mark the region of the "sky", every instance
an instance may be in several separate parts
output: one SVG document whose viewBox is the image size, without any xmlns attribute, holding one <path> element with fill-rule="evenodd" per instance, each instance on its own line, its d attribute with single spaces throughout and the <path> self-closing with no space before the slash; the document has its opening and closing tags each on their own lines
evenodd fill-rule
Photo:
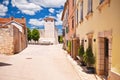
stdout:
<svg viewBox="0 0 120 80">
<path fill-rule="evenodd" d="M 32 29 L 35 28 L 40 29 L 44 29 L 43 23 L 44 25 L 44 21 L 43 19 L 47 17 L 50 17 L 55 18 L 56 21 L 55 24 L 58 29 L 59 34 L 63 33 L 62 32 L 62 23 L 61 18 L 63 10 L 63 7 L 66 0 L 0 0 L 0 17 L 4 18 L 8 18 L 12 16 L 16 18 L 20 18 L 24 17 L 26 18 L 26 22 L 27 26 L 28 27 Z"/>
</svg>

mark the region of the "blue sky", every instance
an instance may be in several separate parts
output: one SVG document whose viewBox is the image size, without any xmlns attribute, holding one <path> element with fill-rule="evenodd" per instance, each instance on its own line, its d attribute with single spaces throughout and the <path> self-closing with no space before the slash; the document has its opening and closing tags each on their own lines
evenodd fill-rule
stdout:
<svg viewBox="0 0 120 80">
<path fill-rule="evenodd" d="M 0 17 L 4 18 L 8 18 L 12 16 L 16 18 L 18 18 L 25 17 L 27 22 L 25 23 L 27 23 L 27 27 L 32 28 L 38 28 L 42 29 L 43 27 L 44 21 L 42 20 L 46 17 L 52 17 L 56 19 L 56 26 L 58 29 L 60 35 L 62 31 L 61 28 L 62 30 L 62 23 L 61 18 L 64 4 L 66 0 L 0 0 Z"/>
</svg>

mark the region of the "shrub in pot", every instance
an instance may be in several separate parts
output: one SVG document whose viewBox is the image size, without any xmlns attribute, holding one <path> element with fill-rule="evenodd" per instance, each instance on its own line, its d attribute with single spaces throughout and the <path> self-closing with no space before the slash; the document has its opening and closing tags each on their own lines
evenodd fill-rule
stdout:
<svg viewBox="0 0 120 80">
<path fill-rule="evenodd" d="M 68 41 L 68 46 L 67 44 L 68 48 L 67 46 L 67 52 L 70 53 L 71 51 L 71 41 Z"/>
<path fill-rule="evenodd" d="M 95 58 L 93 53 L 92 50 L 91 46 L 89 46 L 86 51 L 84 55 L 83 54 L 83 59 L 84 61 L 87 65 L 87 69 L 88 71 L 86 72 L 90 73 L 94 73 L 95 71 L 94 67 L 93 66 L 95 63 Z"/>
<path fill-rule="evenodd" d="M 84 51 L 84 47 L 85 46 L 81 45 L 78 50 L 78 55 L 80 58 L 81 67 L 82 66 L 86 65 L 85 64 L 85 62 L 83 60 L 83 56 L 85 52 Z"/>
</svg>

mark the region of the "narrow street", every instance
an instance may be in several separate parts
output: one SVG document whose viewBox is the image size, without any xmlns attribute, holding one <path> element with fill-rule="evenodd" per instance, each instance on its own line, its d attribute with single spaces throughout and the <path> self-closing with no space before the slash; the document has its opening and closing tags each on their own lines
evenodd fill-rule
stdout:
<svg viewBox="0 0 120 80">
<path fill-rule="evenodd" d="M 28 46 L 25 50 L 18 54 L 10 56 L 0 55 L 0 80 L 81 80 L 79 76 L 74 68 L 71 64 L 69 60 L 68 60 L 66 55 L 62 49 L 62 45 L 47 45 L 49 46 L 41 45 L 28 45 Z"/>
</svg>

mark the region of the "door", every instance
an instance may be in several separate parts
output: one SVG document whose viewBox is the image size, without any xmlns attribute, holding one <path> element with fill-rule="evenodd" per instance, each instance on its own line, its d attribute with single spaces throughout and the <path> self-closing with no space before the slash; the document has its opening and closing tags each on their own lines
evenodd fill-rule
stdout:
<svg viewBox="0 0 120 80">
<path fill-rule="evenodd" d="M 105 50 L 104 54 L 105 52 L 104 57 L 104 72 L 105 76 L 108 76 L 108 72 L 109 62 L 109 40 L 106 38 L 104 38 L 104 52 Z"/>
<path fill-rule="evenodd" d="M 98 63 L 99 67 L 99 74 L 104 75 L 107 77 L 108 75 L 109 61 L 109 40 L 107 38 L 103 37 L 99 37 L 99 52 L 98 56 L 99 60 L 98 59 L 99 65 Z"/>
</svg>

